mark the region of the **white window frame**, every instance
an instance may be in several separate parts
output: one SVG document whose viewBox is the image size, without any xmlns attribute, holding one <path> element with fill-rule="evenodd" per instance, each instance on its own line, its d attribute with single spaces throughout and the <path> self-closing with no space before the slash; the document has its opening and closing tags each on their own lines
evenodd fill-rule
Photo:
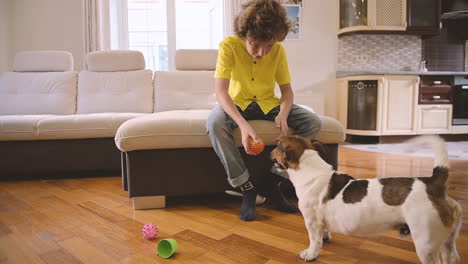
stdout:
<svg viewBox="0 0 468 264">
<path fill-rule="evenodd" d="M 168 65 L 169 71 L 174 71 L 175 69 L 175 63 L 176 41 L 176 20 L 175 5 L 175 1 L 171 0 L 167 0 L 166 2 L 166 6 L 167 10 L 166 9 L 167 23 L 167 37 L 168 61 Z"/>
</svg>

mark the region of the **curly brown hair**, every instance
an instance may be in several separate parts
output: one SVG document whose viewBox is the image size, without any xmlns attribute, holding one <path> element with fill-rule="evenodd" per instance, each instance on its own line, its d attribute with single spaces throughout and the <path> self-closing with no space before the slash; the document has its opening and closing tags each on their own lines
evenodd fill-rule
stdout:
<svg viewBox="0 0 468 264">
<path fill-rule="evenodd" d="M 256 40 L 263 41 L 269 41 L 273 40 L 280 41 L 284 40 L 290 28 L 290 24 L 287 17 L 287 13 L 284 7 L 276 0 L 252 0 L 242 6 L 242 12 L 234 19 L 234 28 L 236 35 L 243 39 L 250 37 Z"/>
</svg>

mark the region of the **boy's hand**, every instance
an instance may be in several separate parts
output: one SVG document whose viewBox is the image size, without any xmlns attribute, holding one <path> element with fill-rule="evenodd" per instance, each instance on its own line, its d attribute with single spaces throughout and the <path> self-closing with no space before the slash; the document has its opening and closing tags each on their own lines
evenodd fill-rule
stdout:
<svg viewBox="0 0 468 264">
<path fill-rule="evenodd" d="M 288 134 L 288 129 L 287 118 L 288 116 L 280 112 L 276 117 L 275 120 L 276 127 L 280 128 L 280 135 L 274 139 L 274 142 L 279 142 L 279 141 L 282 137 L 286 137 Z"/>
<path fill-rule="evenodd" d="M 247 154 L 251 155 L 255 155 L 255 153 L 254 153 L 250 150 L 249 143 L 250 138 L 257 142 L 261 140 L 257 137 L 257 136 L 253 128 L 247 123 L 245 126 L 240 127 L 242 140 L 242 144 Z"/>
</svg>

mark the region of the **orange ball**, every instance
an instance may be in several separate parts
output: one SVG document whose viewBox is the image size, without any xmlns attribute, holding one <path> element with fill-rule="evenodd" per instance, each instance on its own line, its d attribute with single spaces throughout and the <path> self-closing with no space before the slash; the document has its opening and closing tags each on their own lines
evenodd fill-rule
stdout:
<svg viewBox="0 0 468 264">
<path fill-rule="evenodd" d="M 259 140 L 257 143 L 255 140 L 251 139 L 249 141 L 249 147 L 250 151 L 253 155 L 257 155 L 261 153 L 264 149 L 264 145 L 263 141 Z"/>
</svg>

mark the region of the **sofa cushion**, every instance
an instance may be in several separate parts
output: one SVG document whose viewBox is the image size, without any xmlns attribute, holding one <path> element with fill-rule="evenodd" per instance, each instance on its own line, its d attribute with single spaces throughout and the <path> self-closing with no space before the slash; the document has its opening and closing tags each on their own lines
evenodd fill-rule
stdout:
<svg viewBox="0 0 468 264">
<path fill-rule="evenodd" d="M 117 129 L 121 124 L 130 119 L 147 115 L 142 113 L 99 113 L 97 114 L 84 114 L 65 116 L 57 116 L 45 119 L 39 120 L 37 133 L 39 139 L 70 139 L 93 138 L 97 138 L 114 137 Z"/>
<path fill-rule="evenodd" d="M 37 134 L 37 125 L 39 121 L 47 118 L 54 117 L 53 115 L 5 115 L 0 117 L 0 141 L 19 140 L 34 140 L 38 139 Z"/>
<path fill-rule="evenodd" d="M 95 72 L 103 72 L 126 71 L 130 71 L 145 70 L 145 62 L 144 57 L 142 53 L 138 51 L 128 50 L 113 50 L 111 51 L 97 51 L 89 53 L 86 57 L 87 70 Z"/>
<path fill-rule="evenodd" d="M 122 112 L 137 113 L 149 113 L 153 112 L 153 88 L 152 71 L 148 70 L 142 70 L 138 71 L 118 72 L 97 72 L 83 71 L 79 73 L 78 87 L 77 114 Z"/>
<path fill-rule="evenodd" d="M 156 71 L 154 78 L 154 103 L 155 101 L 154 112 L 158 112 L 172 110 L 186 110 L 199 109 L 210 110 L 215 106 L 216 102 L 214 91 L 214 71 L 182 71 L 170 72 Z"/>
<path fill-rule="evenodd" d="M 23 51 L 25 52 L 20 52 L 15 55 L 13 66 L 13 70 L 16 72 L 59 72 L 72 71 L 74 62 L 73 57 L 71 53 L 66 51 Z"/>
<path fill-rule="evenodd" d="M 74 114 L 76 109 L 77 77 L 77 72 L 44 72 L 28 73 L 8 72 L 0 77 L 0 115 L 56 114 Z"/>
<path fill-rule="evenodd" d="M 216 63 L 218 54 L 218 49 L 181 49 L 176 51 L 175 58 L 175 62 L 176 70 L 209 70 L 214 71 L 216 67 Z"/>
<path fill-rule="evenodd" d="M 206 133 L 205 123 L 211 110 L 176 110 L 156 113 L 133 119 L 126 122 L 118 129 L 115 137 L 115 141 L 118 148 L 123 151 L 128 151 L 150 149 L 183 148 L 191 148 L 212 147 L 210 140 Z M 342 143 L 345 138 L 344 128 L 339 122 L 331 118 L 321 116 L 323 128 L 317 139 L 325 143 Z M 261 139 L 268 145 L 274 145 L 273 141 L 279 134 L 279 129 L 275 126 L 274 122 L 261 120 L 248 121 L 253 127 Z M 234 133 L 235 140 L 237 145 L 241 146 L 240 130 L 235 128 Z"/>
</svg>

